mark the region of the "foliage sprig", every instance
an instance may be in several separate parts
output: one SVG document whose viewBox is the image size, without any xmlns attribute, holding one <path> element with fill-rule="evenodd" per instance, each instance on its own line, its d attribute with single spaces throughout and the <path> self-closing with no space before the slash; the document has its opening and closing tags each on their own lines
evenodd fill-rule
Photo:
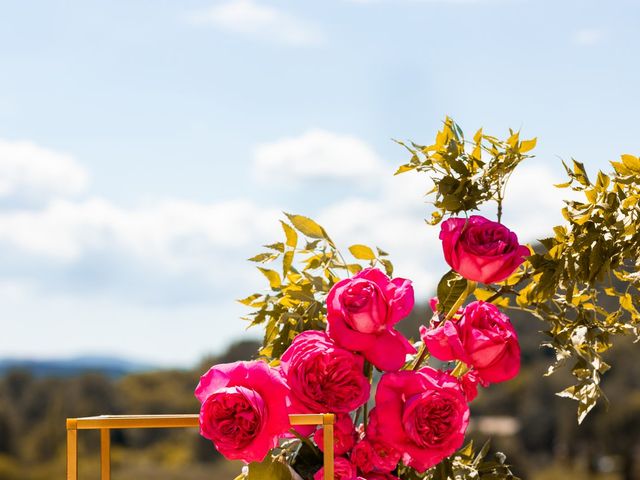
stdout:
<svg viewBox="0 0 640 480">
<path fill-rule="evenodd" d="M 599 171 L 592 182 L 583 164 L 573 159 L 571 167 L 563 163 L 569 180 L 558 188 L 569 188 L 583 196 L 582 200 L 567 200 L 562 211 L 566 224 L 553 227 L 553 235 L 539 240 L 534 253 L 522 267 L 496 290 L 477 288 L 473 295 L 478 299 L 492 302 L 499 306 L 523 310 L 547 323 L 546 333 L 550 339 L 544 345 L 555 349 L 556 361 L 549 369 L 548 375 L 570 359 L 573 363 L 571 370 L 577 382 L 558 394 L 578 401 L 578 421 L 582 421 L 603 394 L 600 384 L 602 376 L 609 368 L 602 355 L 612 346 L 614 335 L 629 335 L 639 339 L 640 305 L 638 288 L 640 284 L 640 158 L 628 154 L 621 156 L 621 162 L 611 162 L 614 171 L 607 173 Z M 515 169 L 524 159 L 533 157 L 529 152 L 536 146 L 536 139 L 521 141 L 518 132 L 511 131 L 505 140 L 484 134 L 481 128 L 475 135 L 473 142 L 467 143 L 459 126 L 447 117 L 432 146 L 402 143 L 412 154 L 409 162 L 401 166 L 396 173 L 413 170 L 428 173 L 434 185 L 429 194 L 436 209 L 429 222 L 436 225 L 446 216 L 477 211 L 485 202 L 494 201 L 498 204 L 498 220 L 501 220 L 504 186 Z M 461 292 L 466 281 L 450 272 L 438 286 L 439 296 Z"/>
<path fill-rule="evenodd" d="M 355 274 L 368 266 L 381 266 L 389 276 L 394 270 L 386 252 L 379 248 L 373 248 L 360 244 L 350 245 L 349 250 L 352 260 L 347 261 L 323 227 L 313 220 L 301 215 L 285 214 L 287 221 L 281 220 L 284 240 L 264 246 L 268 250 L 248 259 L 262 265 L 258 268 L 268 281 L 268 291 L 255 293 L 238 301 L 255 310 L 244 318 L 250 322 L 250 326 L 264 325 L 265 331 L 263 346 L 259 353 L 275 363 L 298 333 L 308 330 L 324 330 L 326 326 L 326 308 L 324 300 L 332 286 L 343 277 Z"/>
</svg>

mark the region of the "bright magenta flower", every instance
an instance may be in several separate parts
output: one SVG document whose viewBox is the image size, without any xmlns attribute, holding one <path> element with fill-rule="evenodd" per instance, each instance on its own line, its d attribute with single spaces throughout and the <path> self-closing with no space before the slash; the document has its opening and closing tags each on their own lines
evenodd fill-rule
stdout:
<svg viewBox="0 0 640 480">
<path fill-rule="evenodd" d="M 474 215 L 467 219 L 461 218 L 450 218 L 442 223 L 439 237 L 442 242 L 445 259 L 451 268 L 465 278 L 486 284 L 501 282 L 510 276 L 524 261 L 531 253 L 527 246 L 519 244 L 517 236 L 502 224 L 490 220 L 482 216 Z"/>
<path fill-rule="evenodd" d="M 334 455 L 342 455 L 351 450 L 355 443 L 357 434 L 352 420 L 349 414 L 337 414 L 334 426 Z M 320 428 L 314 434 L 314 440 L 320 450 L 324 452 L 324 429 Z"/>
<path fill-rule="evenodd" d="M 310 330 L 297 335 L 292 343 L 282 356 L 280 366 L 284 377 L 291 390 L 292 410 L 296 413 L 347 413 L 359 407 L 369 399 L 370 385 L 363 372 L 364 358 L 336 345 L 324 332 Z"/>
<path fill-rule="evenodd" d="M 276 446 L 279 437 L 291 428 L 288 416 L 287 405 L 289 390 L 279 373 L 260 360 L 217 365 L 203 375 L 195 391 L 195 395 L 202 404 L 199 418 L 201 435 L 212 441 L 217 450 L 228 459 L 238 459 L 247 462 L 262 461 L 270 450 Z"/>
<path fill-rule="evenodd" d="M 351 460 L 358 470 L 366 474 L 373 471 L 374 468 L 373 461 L 374 452 L 371 443 L 366 440 L 360 440 L 353 448 L 350 455 Z"/>
<path fill-rule="evenodd" d="M 351 459 L 361 472 L 365 473 L 376 472 L 385 473 L 390 472 L 395 469 L 402 456 L 400 452 L 386 443 L 383 443 L 376 439 L 367 437 L 359 441 L 354 447 L 351 453 Z"/>
<path fill-rule="evenodd" d="M 459 378 L 459 382 L 463 391 L 468 402 L 472 402 L 477 396 L 478 392 L 478 388 L 479 378 L 477 372 L 474 370 L 470 370 L 463 375 Z"/>
<path fill-rule="evenodd" d="M 334 480 L 357 480 L 357 472 L 356 468 L 347 458 L 338 456 L 334 460 Z M 314 480 L 324 480 L 324 468 L 320 468 L 314 475 Z"/>
<path fill-rule="evenodd" d="M 421 327 L 420 332 L 426 347 L 433 356 L 443 361 L 460 360 L 473 367 L 480 381 L 484 385 L 508 380 L 517 375 L 520 367 L 520 348 L 516 332 L 508 317 L 493 304 L 481 301 L 475 301 L 466 306 L 461 314 L 438 324 L 434 315 L 435 322 L 429 328 Z"/>
<path fill-rule="evenodd" d="M 383 375 L 377 388 L 376 397 L 376 406 L 371 413 L 371 427 L 367 434 L 401 452 L 405 463 L 422 473 L 456 451 L 462 445 L 469 418 L 469 410 L 466 399 L 456 378 L 448 374 L 428 367 L 416 371 L 389 372 Z"/>
<path fill-rule="evenodd" d="M 351 278 L 340 281 L 332 288 L 327 298 L 327 309 L 328 333 L 335 342 L 345 348 L 362 353 L 366 359 L 381 370 L 386 371 L 397 370 L 404 365 L 407 354 L 415 353 L 415 349 L 393 326 L 411 312 L 414 304 L 414 293 L 410 281 L 402 278 L 390 279 L 379 269 L 367 268 Z"/>
</svg>

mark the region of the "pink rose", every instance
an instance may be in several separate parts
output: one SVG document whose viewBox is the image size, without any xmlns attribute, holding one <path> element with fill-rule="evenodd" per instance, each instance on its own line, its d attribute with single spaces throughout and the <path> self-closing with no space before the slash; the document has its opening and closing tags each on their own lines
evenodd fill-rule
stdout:
<svg viewBox="0 0 640 480">
<path fill-rule="evenodd" d="M 335 457 L 334 462 L 334 480 L 357 480 L 357 471 L 355 467 L 349 460 L 344 457 Z M 324 480 L 324 468 L 320 468 L 314 475 L 314 480 Z"/>
<path fill-rule="evenodd" d="M 351 454 L 351 460 L 363 473 L 376 472 L 389 472 L 395 469 L 401 457 L 401 453 L 387 444 L 372 437 L 366 438 L 358 442 L 354 447 Z"/>
<path fill-rule="evenodd" d="M 361 406 L 370 398 L 370 384 L 363 373 L 364 359 L 360 356 L 355 354 L 334 344 L 325 332 L 310 330 L 297 335 L 292 343 L 282 356 L 280 368 L 291 391 L 292 406 L 294 413 L 347 413 Z"/>
<path fill-rule="evenodd" d="M 495 305 L 482 301 L 475 301 L 466 306 L 460 316 L 456 316 L 440 324 L 435 323 L 428 329 L 423 326 L 420 330 L 421 336 L 427 348 L 432 355 L 443 361 L 460 360 L 473 367 L 477 374 L 479 381 L 484 385 L 508 380 L 517 375 L 520 367 L 520 348 L 517 335 L 508 317 L 501 312 Z"/>
<path fill-rule="evenodd" d="M 350 458 L 353 463 L 361 472 L 366 473 L 372 472 L 374 468 L 373 459 L 374 452 L 371 443 L 366 440 L 362 440 L 356 443 L 351 452 Z"/>
<path fill-rule="evenodd" d="M 290 429 L 287 407 L 289 389 L 279 374 L 262 361 L 250 361 L 216 365 L 203 375 L 195 391 L 195 396 L 202 403 L 199 417 L 200 435 L 212 441 L 217 450 L 228 459 L 249 462 L 262 461 L 270 450 L 276 446 L 279 437 Z"/>
<path fill-rule="evenodd" d="M 355 443 L 356 439 L 356 430 L 349 414 L 337 414 L 334 426 L 334 455 L 341 455 L 346 453 L 351 450 Z M 324 429 L 317 429 L 314 435 L 314 440 L 321 451 L 324 451 Z"/>
<path fill-rule="evenodd" d="M 478 388 L 479 378 L 477 373 L 475 370 L 471 370 L 463 375 L 459 378 L 459 382 L 463 391 L 468 402 L 472 402 L 477 396 L 478 392 Z"/>
<path fill-rule="evenodd" d="M 391 280 L 379 269 L 367 268 L 351 278 L 343 280 L 334 285 L 327 298 L 327 306 L 328 334 L 342 347 L 362 353 L 366 359 L 381 370 L 387 371 L 399 369 L 405 362 L 407 354 L 415 353 L 415 349 L 393 326 L 411 312 L 414 304 L 413 288 L 409 280 L 398 278 Z"/>
<path fill-rule="evenodd" d="M 383 374 L 376 391 L 376 406 L 370 413 L 375 426 L 371 433 L 375 435 L 376 440 L 388 444 L 394 449 L 402 452 L 404 462 L 420 472 L 425 471 L 456 451 L 462 445 L 469 420 L 469 409 L 465 398 L 457 379 L 447 373 L 436 370 L 428 366 L 417 371 L 403 371 Z"/>
<path fill-rule="evenodd" d="M 439 237 L 442 241 L 445 259 L 451 268 L 465 278 L 486 284 L 501 282 L 510 276 L 524 261 L 531 253 L 528 247 L 519 244 L 516 234 L 501 224 L 487 219 L 481 216 L 473 215 L 467 220 L 463 218 L 450 218 L 442 223 Z"/>
<path fill-rule="evenodd" d="M 373 449 L 373 464 L 375 472 L 389 472 L 395 469 L 402 456 L 401 452 L 391 446 L 387 443 L 371 437 L 370 441 Z"/>
</svg>

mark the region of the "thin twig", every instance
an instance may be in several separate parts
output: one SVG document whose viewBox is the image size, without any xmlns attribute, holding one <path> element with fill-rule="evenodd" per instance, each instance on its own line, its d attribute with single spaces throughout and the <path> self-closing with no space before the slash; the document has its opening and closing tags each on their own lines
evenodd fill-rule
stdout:
<svg viewBox="0 0 640 480">
<path fill-rule="evenodd" d="M 428 357 L 429 353 L 427 349 L 425 344 L 423 343 L 419 349 L 419 353 L 415 360 L 410 369 L 414 371 L 419 369 L 426 359 Z"/>
<path fill-rule="evenodd" d="M 364 367 L 365 374 L 368 378 L 370 385 L 372 382 L 373 370 L 373 366 L 370 362 L 366 361 Z M 368 398 L 363 407 L 363 420 L 364 430 L 366 431 L 368 423 Z"/>
</svg>

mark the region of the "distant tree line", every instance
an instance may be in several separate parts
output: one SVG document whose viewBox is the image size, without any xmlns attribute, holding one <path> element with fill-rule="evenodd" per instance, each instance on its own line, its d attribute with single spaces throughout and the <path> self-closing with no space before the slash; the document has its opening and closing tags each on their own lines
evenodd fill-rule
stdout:
<svg viewBox="0 0 640 480">
<path fill-rule="evenodd" d="M 538 331 L 543 324 L 519 314 L 512 317 L 519 334 L 523 351 L 523 370 L 516 379 L 481 392 L 474 406 L 474 417 L 506 416 L 518 423 L 517 433 L 501 437 L 493 434 L 493 449 L 503 451 L 519 475 L 526 479 L 537 478 L 537 472 L 552 465 L 577 465 L 592 478 L 640 479 L 640 351 L 635 344 L 623 342 L 609 354 L 616 368 L 605 377 L 604 388 L 610 400 L 609 410 L 600 405 L 578 428 L 574 403 L 554 395 L 569 379 L 569 373 L 541 379 L 551 360 L 551 352 L 539 347 L 543 335 Z M 65 447 L 65 418 L 106 414 L 151 414 L 197 412 L 198 404 L 192 394 L 200 374 L 215 363 L 228 362 L 255 357 L 259 346 L 257 342 L 245 341 L 231 345 L 223 355 L 208 357 L 192 370 L 167 370 L 131 374 L 116 378 L 96 373 L 88 373 L 73 377 L 37 377 L 24 370 L 12 370 L 0 378 L 0 480 L 44 480 L 56 477 L 63 478 Z M 159 461 L 168 456 L 187 470 L 189 465 L 206 464 L 202 476 L 161 476 L 156 472 L 150 478 L 228 478 L 211 474 L 224 463 L 208 441 L 201 439 L 194 431 L 150 429 L 113 431 L 114 462 L 118 462 L 117 451 L 133 452 L 121 464 L 139 457 Z M 410 318 L 399 324 L 407 336 L 416 338 L 418 326 L 428 320 L 428 306 L 418 306 Z M 99 448 L 99 437 L 83 431 L 80 447 L 82 455 L 96 455 Z M 471 435 L 481 442 L 485 435 L 477 430 Z M 609 471 L 609 476 L 598 476 Z"/>
</svg>

